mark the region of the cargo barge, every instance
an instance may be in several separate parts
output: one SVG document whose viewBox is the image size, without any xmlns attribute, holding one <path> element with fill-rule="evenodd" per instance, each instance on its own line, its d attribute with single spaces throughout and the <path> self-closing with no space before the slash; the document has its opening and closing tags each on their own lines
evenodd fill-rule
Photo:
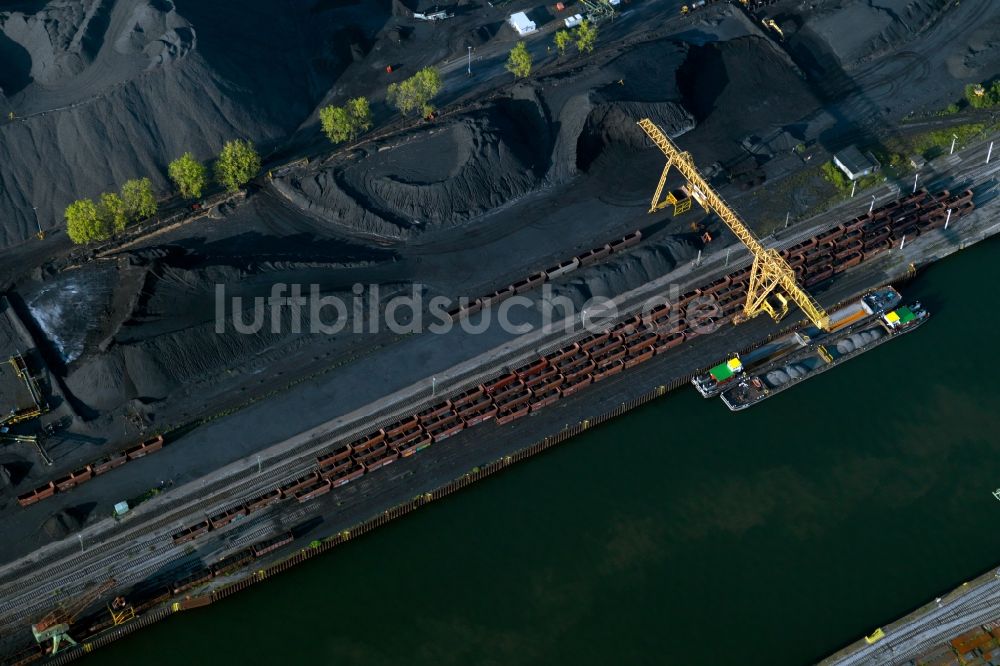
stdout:
<svg viewBox="0 0 1000 666">
<path fill-rule="evenodd" d="M 691 383 L 704 398 L 715 397 L 756 370 L 814 342 L 821 342 L 850 326 L 865 322 L 883 314 L 901 302 L 901 295 L 892 286 L 870 292 L 857 301 L 837 310 L 830 315 L 830 329 L 825 331 L 810 324 L 797 331 L 778 338 L 742 356 L 735 354 L 727 360 L 692 378 Z"/>
<path fill-rule="evenodd" d="M 918 301 L 908 306 L 898 308 L 885 313 L 874 322 L 861 321 L 821 341 L 814 341 L 803 350 L 789 357 L 768 364 L 757 373 L 746 376 L 720 394 L 723 401 L 731 411 L 743 410 L 779 393 L 790 387 L 917 328 L 929 318 L 929 314 Z"/>
</svg>

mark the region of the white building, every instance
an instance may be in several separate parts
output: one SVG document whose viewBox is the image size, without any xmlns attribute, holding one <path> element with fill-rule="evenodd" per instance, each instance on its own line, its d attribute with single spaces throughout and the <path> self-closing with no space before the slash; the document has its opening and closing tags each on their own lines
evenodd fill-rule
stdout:
<svg viewBox="0 0 1000 666">
<path fill-rule="evenodd" d="M 509 17 L 508 22 L 521 37 L 536 31 L 536 24 L 527 17 L 526 13 L 522 12 L 518 12 Z"/>
<path fill-rule="evenodd" d="M 851 146 L 833 155 L 833 160 L 836 166 L 842 170 L 848 177 L 852 181 L 871 174 L 878 170 L 880 165 L 870 154 L 864 155 L 856 146 Z"/>
</svg>

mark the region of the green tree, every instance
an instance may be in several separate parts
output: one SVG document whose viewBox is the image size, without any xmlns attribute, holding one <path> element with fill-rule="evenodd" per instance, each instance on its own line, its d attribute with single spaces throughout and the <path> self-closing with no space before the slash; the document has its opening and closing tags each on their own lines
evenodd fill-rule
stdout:
<svg viewBox="0 0 1000 666">
<path fill-rule="evenodd" d="M 349 113 L 345 107 L 339 107 L 330 105 L 320 110 L 319 114 L 322 130 L 331 142 L 338 143 L 345 141 L 351 138 L 351 123 Z"/>
<path fill-rule="evenodd" d="M 576 44 L 580 52 L 593 52 L 597 38 L 598 30 L 596 26 L 584 19 L 576 30 Z"/>
<path fill-rule="evenodd" d="M 187 152 L 169 164 L 168 174 L 184 198 L 195 199 L 200 197 L 207 182 L 208 174 L 205 165 L 195 159 L 191 152 Z"/>
<path fill-rule="evenodd" d="M 560 56 L 564 55 L 569 45 L 572 41 L 572 37 L 569 31 L 564 29 L 559 29 L 554 36 L 554 40 L 557 51 Z"/>
<path fill-rule="evenodd" d="M 368 100 L 364 97 L 356 97 L 358 98 L 349 99 L 346 106 L 353 125 L 354 132 L 352 139 L 361 133 L 369 130 L 372 126 L 372 114 Z"/>
<path fill-rule="evenodd" d="M 227 142 L 224 146 L 215 165 L 215 172 L 216 180 L 230 192 L 235 192 L 257 175 L 261 167 L 261 159 L 251 142 L 237 139 Z"/>
<path fill-rule="evenodd" d="M 121 199 L 124 205 L 124 210 L 128 221 L 135 221 L 147 218 L 155 214 L 157 209 L 157 204 L 149 178 L 126 180 L 121 189 Z"/>
<path fill-rule="evenodd" d="M 97 209 L 97 212 L 103 229 L 105 229 L 109 237 L 114 234 L 121 233 L 125 229 L 128 219 L 124 202 L 120 196 L 114 193 L 102 193 Z"/>
<path fill-rule="evenodd" d="M 67 224 L 67 231 L 70 238 L 77 245 L 110 238 L 110 232 L 99 214 L 98 208 L 91 199 L 83 199 L 71 203 L 65 210 L 65 217 Z"/>
<path fill-rule="evenodd" d="M 350 99 L 344 107 L 329 106 L 321 109 L 319 113 L 322 129 L 331 142 L 336 143 L 354 139 L 362 132 L 372 128 L 372 117 L 370 107 L 367 99 L 363 97 L 358 98 Z"/>
<path fill-rule="evenodd" d="M 390 84 L 387 91 L 387 98 L 402 114 L 407 115 L 415 111 L 421 112 L 425 116 L 429 116 L 435 109 L 429 102 L 441 91 L 442 81 L 439 71 L 432 67 L 426 67 L 402 82 Z"/>
<path fill-rule="evenodd" d="M 532 67 L 532 58 L 526 47 L 525 43 L 522 41 L 516 44 L 514 48 L 510 51 L 509 57 L 505 66 L 507 70 L 514 74 L 517 78 L 524 78 L 529 75 Z"/>
</svg>

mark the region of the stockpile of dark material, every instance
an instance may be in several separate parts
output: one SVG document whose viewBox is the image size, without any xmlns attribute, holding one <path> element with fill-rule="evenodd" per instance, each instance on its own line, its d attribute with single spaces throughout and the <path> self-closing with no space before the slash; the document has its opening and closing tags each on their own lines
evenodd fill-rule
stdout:
<svg viewBox="0 0 1000 666">
<path fill-rule="evenodd" d="M 328 276 L 345 265 L 320 262 L 246 267 L 224 266 L 182 267 L 163 257 L 152 260 L 133 257 L 130 280 L 118 284 L 117 279 L 129 276 L 129 271 L 77 270 L 71 284 L 89 283 L 92 293 L 105 294 L 104 299 L 82 299 L 75 308 L 49 296 L 54 285 L 43 285 L 40 294 L 29 294 L 33 316 L 47 338 L 55 342 L 64 364 L 65 384 L 85 415 L 115 409 L 133 400 L 145 405 L 165 398 L 178 388 L 238 365 L 294 338 L 305 345 L 309 322 L 301 319 L 293 326 L 291 310 L 283 308 L 275 321 L 270 307 L 255 305 L 255 298 L 268 299 L 274 283 L 321 285 L 323 296 L 338 295 L 343 302 L 351 302 L 350 285 L 332 286 Z M 240 334 L 233 329 L 231 305 L 235 297 L 242 298 L 240 319 L 249 326 L 255 319 L 255 307 L 263 313 L 254 331 Z M 228 285 L 225 335 L 217 332 L 215 285 Z M 386 300 L 399 293 L 403 287 L 386 283 L 381 292 Z"/>
<path fill-rule="evenodd" d="M 312 12 L 314 2 L 283 2 L 280 8 L 264 0 L 241 2 L 237 11 L 226 3 L 159 0 L 53 0 L 47 3 L 22 3 L 14 10 L 0 12 L 0 111 L 4 117 L 0 129 L 0 248 L 25 240 L 36 231 L 36 217 L 43 228 L 61 227 L 63 209 L 73 199 L 115 189 L 127 178 L 149 176 L 158 189 L 167 189 L 165 164 L 187 150 L 204 159 L 216 153 L 224 141 L 241 136 L 265 145 L 294 131 L 312 112 L 351 57 L 337 41 L 347 24 L 357 20 L 371 30 L 388 16 L 388 8 L 374 1 L 346 7 Z M 17 120 L 6 122 L 12 111 Z"/>
<path fill-rule="evenodd" d="M 539 187 L 548 165 L 548 151 L 552 143 L 541 100 L 529 90 L 525 95 L 506 99 L 464 115 L 412 131 L 368 147 L 341 164 L 300 181 L 282 185 L 283 191 L 312 214 L 322 218 L 348 221 L 357 230 L 380 235 L 404 235 L 425 226 L 451 226 L 478 217 Z"/>
<path fill-rule="evenodd" d="M 586 272 L 567 282 L 552 286 L 553 299 L 571 299 L 574 311 L 580 312 L 589 300 L 595 298 L 613 298 L 670 272 L 683 262 L 694 260 L 701 245 L 697 238 L 684 235 L 679 235 L 648 244 Z"/>
<path fill-rule="evenodd" d="M 309 177 L 276 179 L 276 187 L 310 215 L 267 204 L 268 197 L 257 197 L 202 230 L 204 237 L 175 239 L 131 250 L 110 261 L 25 284 L 19 289 L 42 336 L 48 339 L 79 413 L 92 417 L 128 406 L 147 413 L 161 401 L 225 370 L 230 373 L 281 349 L 317 344 L 324 352 L 344 339 L 293 333 L 288 309 L 281 310 L 282 322 L 271 322 L 271 308 L 264 308 L 262 324 L 253 334 L 216 333 L 215 285 L 225 285 L 227 299 L 242 297 L 245 321 L 252 321 L 253 298 L 267 298 L 274 283 L 319 284 L 324 295 L 339 295 L 347 302 L 357 269 L 371 269 L 388 300 L 405 286 L 378 267 L 394 258 L 390 252 L 337 242 L 316 219 L 338 221 L 356 231 L 400 237 L 461 224 L 475 224 L 520 198 L 555 184 L 571 182 L 611 148 L 635 151 L 647 148 L 635 117 L 651 116 L 674 136 L 694 125 L 672 77 L 654 74 L 645 62 L 655 57 L 667 69 L 681 64 L 687 48 L 664 39 L 566 80 L 558 78 L 517 86 L 495 101 L 380 141 Z M 569 292 L 611 295 L 665 272 L 696 254 L 696 244 L 683 239 L 669 239 L 605 266 L 599 266 Z M 218 61 L 219 70 L 239 77 Z"/>
<path fill-rule="evenodd" d="M 634 150 L 648 147 L 648 140 L 635 121 L 648 116 L 673 138 L 694 129 L 695 121 L 673 75 L 685 60 L 689 47 L 685 44 L 668 40 L 659 40 L 634 47 L 602 68 L 602 78 L 608 82 L 598 87 L 585 97 L 565 106 L 560 121 L 577 133 L 575 163 L 578 170 L 586 171 L 608 146 L 619 146 Z"/>
<path fill-rule="evenodd" d="M 669 71 L 684 60 L 685 46 L 665 40 L 641 46 L 595 71 L 589 71 L 571 81 L 558 76 L 514 87 L 506 96 L 458 115 L 420 124 L 406 134 L 370 144 L 313 174 L 276 180 L 276 187 L 290 200 L 314 217 L 348 227 L 354 232 L 406 239 L 425 231 L 463 225 L 542 188 L 568 182 L 611 145 L 637 150 L 645 146 L 643 132 L 634 124 L 637 118 L 650 116 L 674 137 L 694 127 L 693 119 L 680 102 L 680 94 Z M 656 59 L 659 77 L 650 72 L 649 59 Z"/>
<path fill-rule="evenodd" d="M 809 11 L 801 13 L 802 28 L 810 30 L 826 42 L 841 64 L 846 66 L 884 51 L 898 43 L 915 37 L 951 5 L 958 4 L 948 0 L 882 0 L 875 2 L 864 0 L 829 0 L 825 2 L 813 3 Z"/>
<path fill-rule="evenodd" d="M 722 42 L 712 42 L 690 48 L 687 59 L 677 72 L 677 78 L 686 103 L 698 122 L 692 140 L 722 161 L 745 155 L 741 145 L 748 136 L 765 136 L 797 121 L 820 106 L 805 80 L 786 55 L 767 39 L 755 35 Z"/>
</svg>

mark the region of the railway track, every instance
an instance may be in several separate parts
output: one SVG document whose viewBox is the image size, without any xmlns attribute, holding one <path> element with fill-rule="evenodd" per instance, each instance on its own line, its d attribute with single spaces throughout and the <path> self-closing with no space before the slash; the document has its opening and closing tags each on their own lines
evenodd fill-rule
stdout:
<svg viewBox="0 0 1000 666">
<path fill-rule="evenodd" d="M 932 611 L 908 625 L 890 630 L 883 639 L 870 646 L 832 662 L 830 666 L 853 666 L 857 664 L 889 664 L 904 663 L 957 633 L 997 617 L 1000 613 L 1000 582 L 993 581 L 955 600 Z M 933 634 L 922 638 L 928 631 Z M 903 646 L 906 650 L 898 652 Z"/>
</svg>

